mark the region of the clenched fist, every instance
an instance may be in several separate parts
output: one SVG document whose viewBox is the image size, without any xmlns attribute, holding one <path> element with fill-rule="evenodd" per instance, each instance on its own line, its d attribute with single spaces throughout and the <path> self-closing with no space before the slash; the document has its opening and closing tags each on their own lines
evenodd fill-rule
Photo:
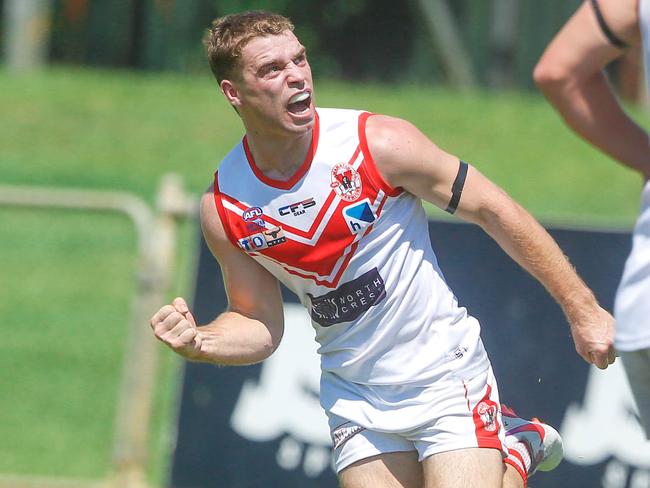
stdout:
<svg viewBox="0 0 650 488">
<path fill-rule="evenodd" d="M 156 313 L 152 317 L 150 323 L 156 337 L 177 353 L 189 359 L 197 359 L 201 351 L 202 339 L 201 335 L 198 331 L 195 321 L 184 299 L 179 297 L 174 299 L 171 305 L 165 305 Z"/>
<path fill-rule="evenodd" d="M 600 369 L 606 369 L 609 365 L 614 363 L 616 358 L 616 352 L 614 346 L 614 331 L 615 325 L 613 317 L 606 311 L 600 307 L 597 307 L 596 312 L 581 318 L 581 321 L 574 321 L 571 325 L 571 331 L 578 354 L 587 362 L 595 365 Z"/>
</svg>

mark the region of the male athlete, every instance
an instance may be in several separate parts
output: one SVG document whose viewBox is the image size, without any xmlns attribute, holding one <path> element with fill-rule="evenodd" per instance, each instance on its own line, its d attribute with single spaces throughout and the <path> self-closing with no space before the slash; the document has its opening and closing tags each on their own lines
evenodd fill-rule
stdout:
<svg viewBox="0 0 650 488">
<path fill-rule="evenodd" d="M 483 227 L 508 254 L 544 284 L 566 313 L 579 355 L 603 369 L 613 362 L 613 318 L 601 308 L 552 239 L 530 215 L 472 167 L 438 148 L 415 127 L 403 120 L 359 111 L 315 108 L 312 78 L 304 47 L 293 34 L 293 25 L 284 17 L 263 12 L 249 12 L 217 19 L 205 38 L 210 65 L 222 92 L 243 121 L 246 136 L 221 162 L 211 191 L 201 201 L 201 221 L 205 239 L 221 266 L 229 302 L 228 310 L 207 325 L 197 327 L 184 299 L 178 298 L 158 311 L 150 321 L 156 337 L 187 359 L 227 365 L 246 365 L 264 360 L 277 348 L 283 333 L 283 312 L 278 280 L 296 293 L 310 313 L 321 358 L 321 403 L 328 416 L 334 447 L 334 461 L 341 485 L 346 488 L 409 487 L 417 488 L 522 487 L 531 472 L 554 468 L 561 459 L 561 441 L 551 426 L 523 420 L 500 408 L 497 385 L 479 335 L 480 325 L 457 301 L 445 282 L 429 241 L 426 215 L 421 204 L 422 198 Z"/>
<path fill-rule="evenodd" d="M 644 180 L 640 215 L 634 230 L 632 251 L 627 260 L 615 300 L 614 313 L 617 322 L 616 347 L 620 354 L 639 410 L 641 423 L 650 440 L 650 182 L 650 146 L 647 132 L 634 122 L 622 109 L 603 72 L 605 66 L 622 55 L 628 46 L 642 45 L 647 73 L 650 66 L 650 0 L 587 0 L 576 12 L 549 45 L 535 69 L 534 76 L 536 83 L 572 129 L 589 142 L 624 165 L 640 173 Z"/>
</svg>

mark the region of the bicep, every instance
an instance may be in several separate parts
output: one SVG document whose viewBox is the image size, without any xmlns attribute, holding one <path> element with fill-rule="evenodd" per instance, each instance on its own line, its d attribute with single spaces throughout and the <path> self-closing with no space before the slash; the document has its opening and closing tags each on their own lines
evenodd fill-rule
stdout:
<svg viewBox="0 0 650 488">
<path fill-rule="evenodd" d="M 409 122 L 399 119 L 383 116 L 375 116 L 368 119 L 367 130 L 368 146 L 378 171 L 390 186 L 395 188 L 399 187 L 441 208 L 445 209 L 451 200 L 453 182 L 459 170 L 459 159 L 441 149 Z"/>
<path fill-rule="evenodd" d="M 283 321 L 282 300 L 278 281 L 272 274 L 243 251 L 235 247 L 229 240 L 221 222 L 211 195 L 205 194 L 201 203 L 201 226 L 207 245 L 219 263 L 221 268 L 230 311 L 239 313 L 249 318 L 255 319 L 273 327 L 281 326 Z"/>
<path fill-rule="evenodd" d="M 406 121 L 384 117 L 374 117 L 368 120 L 368 141 L 370 150 L 378 170 L 391 186 L 400 187 L 412 194 L 443 209 L 447 209 L 455 192 L 458 199 L 456 215 L 465 220 L 480 224 L 493 213 L 507 209 L 511 201 L 505 192 L 483 175 L 473 166 L 469 165 L 462 185 L 455 185 L 460 171 L 460 162 L 459 158 L 441 149 L 415 127 Z"/>
<path fill-rule="evenodd" d="M 538 84 L 543 85 L 566 79 L 584 79 L 600 71 L 613 60 L 621 56 L 624 51 L 610 41 L 599 24 L 591 2 L 587 0 L 578 9 L 549 44 L 535 69 L 534 78 Z M 640 36 L 638 25 L 636 7 L 637 0 L 597 0 L 601 13 L 608 29 L 620 40 L 630 45 L 637 44 Z"/>
</svg>

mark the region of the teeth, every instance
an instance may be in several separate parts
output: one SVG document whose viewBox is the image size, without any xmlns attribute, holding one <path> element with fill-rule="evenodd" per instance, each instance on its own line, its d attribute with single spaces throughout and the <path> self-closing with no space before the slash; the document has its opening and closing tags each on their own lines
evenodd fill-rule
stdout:
<svg viewBox="0 0 650 488">
<path fill-rule="evenodd" d="M 300 102 L 305 100 L 309 98 L 309 93 L 307 92 L 304 92 L 297 94 L 290 98 L 289 102 L 290 104 Z"/>
</svg>

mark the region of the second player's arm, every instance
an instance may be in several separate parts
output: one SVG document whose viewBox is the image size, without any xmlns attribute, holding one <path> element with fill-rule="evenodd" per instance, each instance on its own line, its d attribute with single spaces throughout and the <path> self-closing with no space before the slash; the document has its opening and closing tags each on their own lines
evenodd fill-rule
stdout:
<svg viewBox="0 0 650 488">
<path fill-rule="evenodd" d="M 606 65 L 623 54 L 624 50 L 613 45 L 606 37 L 598 23 L 592 6 L 586 0 L 551 42 L 535 68 L 534 77 L 536 84 L 572 129 L 592 144 L 622 163 L 640 172 L 646 179 L 650 178 L 650 146 L 647 132 L 626 114 L 619 103 L 603 71 Z M 640 34 L 638 26 L 637 6 L 638 0 L 597 0 L 601 11 L 611 31 L 621 40 L 629 45 L 634 46 L 640 44 Z"/>
<path fill-rule="evenodd" d="M 456 215 L 466 220 L 480 225 L 504 250 L 507 254 L 542 283 L 563 309 L 569 321 L 578 353 L 587 361 L 603 369 L 614 360 L 613 341 L 613 318 L 599 306 L 593 294 L 576 273 L 554 240 L 530 214 L 478 171 L 470 166 Z M 459 159 L 441 150 L 412 125 L 402 120 L 381 116 L 375 116 L 368 119 L 367 134 L 371 153 L 380 172 L 391 186 L 403 188 L 411 193 L 444 209 L 448 205 L 459 166 Z"/>
</svg>

